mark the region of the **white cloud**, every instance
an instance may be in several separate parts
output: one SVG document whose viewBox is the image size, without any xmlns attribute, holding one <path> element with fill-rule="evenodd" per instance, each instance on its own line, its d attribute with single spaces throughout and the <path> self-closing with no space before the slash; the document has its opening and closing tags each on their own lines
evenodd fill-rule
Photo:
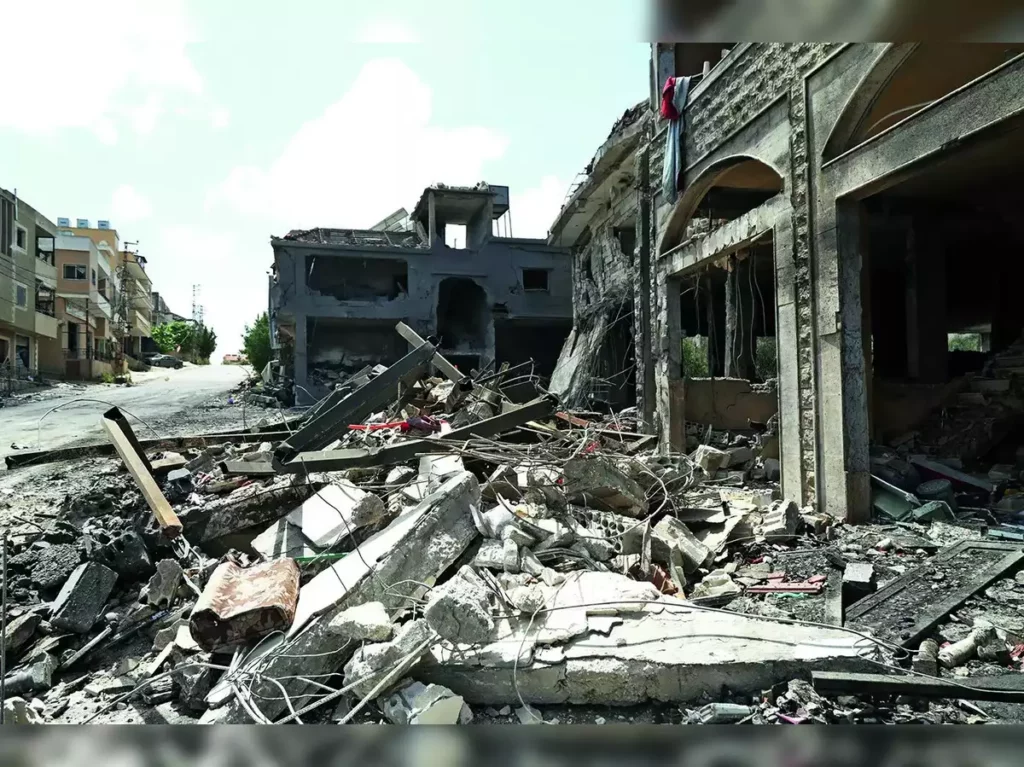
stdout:
<svg viewBox="0 0 1024 767">
<path fill-rule="evenodd" d="M 133 222 L 142 220 L 149 217 L 152 213 L 152 207 L 149 201 L 129 184 L 122 184 L 113 192 L 111 204 L 111 215 L 115 223 L 122 222 Z"/>
<path fill-rule="evenodd" d="M 215 107 L 210 114 L 210 121 L 213 128 L 218 130 L 226 128 L 230 123 L 230 113 L 228 109 L 224 107 Z"/>
<path fill-rule="evenodd" d="M 302 125 L 270 167 L 238 166 L 206 196 L 208 210 L 223 204 L 275 226 L 278 233 L 287 228 L 322 226 L 368 227 L 400 206 L 412 207 L 426 186 L 439 181 L 451 184 L 472 184 L 482 180 L 485 163 L 504 154 L 508 140 L 486 128 L 475 126 L 443 128 L 432 123 L 432 90 L 406 64 L 393 58 L 368 61 L 344 96 L 318 116 Z"/>
<path fill-rule="evenodd" d="M 161 95 L 169 92 L 195 98 L 203 93 L 203 81 L 187 54 L 186 45 L 194 39 L 182 0 L 162 0 L 158 4 L 141 0 L 105 0 L 91 4 L 78 0 L 36 0 L 4 6 L 4 60 L 21 63 L 17 77 L 6 77 L 4 98 L 0 100 L 0 126 L 31 133 L 48 133 L 57 129 L 74 127 L 92 130 L 102 142 L 111 143 L 117 140 L 116 120 L 127 120 L 140 132 L 150 131 L 163 109 Z"/>
<path fill-rule="evenodd" d="M 519 194 L 512 190 L 510 196 L 511 234 L 516 237 L 533 238 L 546 238 L 549 230 L 564 203 L 569 183 L 552 175 L 543 178 L 537 186 L 530 188 Z"/>
<path fill-rule="evenodd" d="M 147 135 L 152 133 L 159 118 L 165 111 L 162 97 L 158 94 L 152 92 L 141 106 L 127 108 L 125 112 L 130 120 L 135 131 L 141 135 Z"/>
<path fill-rule="evenodd" d="M 381 44 L 406 43 L 416 43 L 420 42 L 419 36 L 413 28 L 394 19 L 384 18 L 375 18 L 363 25 L 356 36 L 356 41 L 360 43 Z"/>
</svg>

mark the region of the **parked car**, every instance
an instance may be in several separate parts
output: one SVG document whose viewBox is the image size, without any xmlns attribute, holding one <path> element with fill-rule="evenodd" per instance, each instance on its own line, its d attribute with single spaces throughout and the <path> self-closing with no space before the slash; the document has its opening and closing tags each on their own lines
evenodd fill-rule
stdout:
<svg viewBox="0 0 1024 767">
<path fill-rule="evenodd" d="M 162 354 L 156 354 L 147 360 L 151 366 L 179 369 L 183 367 L 183 363 L 181 360 L 171 356 Z"/>
</svg>

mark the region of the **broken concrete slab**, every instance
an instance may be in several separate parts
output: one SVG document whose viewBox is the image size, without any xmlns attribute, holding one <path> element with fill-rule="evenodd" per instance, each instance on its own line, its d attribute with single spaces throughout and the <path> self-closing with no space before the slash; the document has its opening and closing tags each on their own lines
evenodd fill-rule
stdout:
<svg viewBox="0 0 1024 767">
<path fill-rule="evenodd" d="M 177 561 L 166 559 L 157 563 L 156 572 L 148 582 L 146 600 L 148 604 L 159 609 L 168 609 L 176 600 L 179 588 L 183 582 L 183 569 Z"/>
<path fill-rule="evenodd" d="M 433 493 L 446 479 L 466 470 L 461 457 L 454 454 L 449 455 L 427 455 L 420 458 L 418 475 L 421 480 L 426 480 L 426 493 Z"/>
<path fill-rule="evenodd" d="M 864 562 L 850 562 L 845 567 L 842 580 L 845 604 L 850 604 L 876 591 L 875 570 L 873 564 Z"/>
<path fill-rule="evenodd" d="M 627 476 L 609 460 L 601 457 L 572 458 L 563 467 L 565 496 L 570 503 L 597 508 L 606 511 L 613 511 L 634 518 L 647 515 L 648 505 L 644 491 L 638 483 Z"/>
<path fill-rule="evenodd" d="M 482 647 L 435 645 L 411 676 L 421 682 L 445 685 L 470 703 L 485 705 L 518 704 L 517 690 L 528 704 L 630 705 L 651 701 L 686 702 L 720 694 L 723 685 L 736 694 L 757 694 L 780 682 L 807 677 L 812 670 L 870 670 L 874 644 L 842 630 L 780 623 L 753 616 L 702 610 L 678 599 L 661 595 L 654 586 L 611 573 L 577 572 L 569 575 L 564 585 L 545 591 L 549 611 L 537 615 L 528 633 L 529 620 L 499 620 L 497 640 Z"/>
<path fill-rule="evenodd" d="M 726 467 L 728 459 L 727 454 L 723 451 L 708 445 L 700 445 L 695 452 L 693 456 L 693 461 L 702 468 L 708 476 L 714 476 L 716 472 Z"/>
<path fill-rule="evenodd" d="M 117 579 L 117 573 L 105 566 L 91 561 L 81 565 L 72 573 L 51 606 L 52 610 L 51 624 L 59 629 L 76 633 L 86 633 L 94 626 L 103 613 L 103 609 Z"/>
<path fill-rule="evenodd" d="M 439 685 L 425 685 L 414 681 L 396 691 L 380 704 L 384 714 L 391 723 L 399 725 L 444 725 L 465 724 L 472 720 L 472 712 L 460 696 Z"/>
<path fill-rule="evenodd" d="M 795 502 L 788 500 L 781 500 L 773 503 L 762 519 L 758 532 L 759 536 L 768 541 L 775 543 L 788 541 L 794 538 L 801 522 L 801 517 L 799 508 Z"/>
<path fill-rule="evenodd" d="M 354 606 L 337 615 L 328 622 L 328 631 L 346 639 L 358 642 L 366 641 L 373 642 L 386 642 L 392 638 L 394 631 L 394 627 L 383 604 L 379 602 L 371 602 L 361 605 Z"/>
<path fill-rule="evenodd" d="M 19 697 L 13 697 L 3 701 L 4 713 L 4 723 L 14 725 L 23 725 L 44 724 L 42 718 L 37 711 L 30 707 L 27 701 Z"/>
<path fill-rule="evenodd" d="M 431 591 L 424 613 L 428 625 L 442 638 L 455 643 L 481 643 L 489 641 L 493 636 L 495 625 L 491 612 L 490 591 L 478 574 L 470 566 L 463 566 L 454 577 Z"/>
<path fill-rule="evenodd" d="M 435 634 L 425 620 L 419 619 L 406 624 L 399 629 L 392 641 L 364 645 L 356 650 L 345 666 L 345 687 L 351 686 L 352 695 L 360 697 L 370 694 L 400 662 L 416 661 L 412 656 L 416 653 L 423 655 L 428 651 L 427 641 Z"/>
<path fill-rule="evenodd" d="M 8 620 L 1 638 L 4 651 L 10 659 L 23 649 L 33 637 L 42 619 L 38 612 L 28 612 Z"/>
<path fill-rule="evenodd" d="M 53 675 L 57 668 L 57 660 L 51 655 L 45 652 L 41 658 L 30 665 L 15 672 L 5 677 L 5 687 L 8 694 L 19 695 L 44 692 L 50 689 L 53 683 Z"/>
<path fill-rule="evenodd" d="M 346 557 L 315 577 L 302 588 L 294 622 L 286 638 L 292 641 L 286 650 L 279 650 L 280 642 L 270 642 L 256 648 L 242 662 L 242 668 L 259 667 L 262 673 L 278 677 L 315 676 L 336 671 L 346 662 L 355 648 L 353 643 L 340 644 L 327 629 L 333 617 L 351 606 L 379 600 L 389 611 L 408 607 L 410 598 L 419 598 L 440 574 L 452 565 L 478 535 L 472 521 L 470 506 L 479 503 L 479 486 L 473 474 L 464 472 L 454 476 L 417 506 L 407 509 L 387 527 L 360 544 L 360 556 Z M 261 709 L 272 718 L 285 710 L 280 690 L 269 682 L 256 682 L 253 687 L 256 692 L 276 699 L 261 701 Z M 234 700 L 210 715 L 205 721 L 246 722 L 251 720 Z M 282 682 L 296 706 L 319 690 L 307 682 L 292 678 Z"/>
<path fill-rule="evenodd" d="M 267 561 L 284 558 L 298 559 L 315 557 L 322 553 L 321 549 L 313 547 L 308 540 L 302 533 L 301 529 L 286 519 L 280 519 L 253 539 L 250 546 Z"/>
<path fill-rule="evenodd" d="M 715 570 L 708 574 L 694 589 L 691 595 L 693 599 L 724 598 L 737 596 L 743 593 L 743 588 L 734 581 L 729 574 L 722 570 Z"/>
<path fill-rule="evenodd" d="M 202 506 L 189 509 L 182 516 L 186 534 L 193 543 L 206 543 L 228 535 L 250 529 L 276 521 L 286 514 L 286 510 L 307 499 L 316 491 L 317 485 L 307 484 L 304 475 L 278 477 L 270 486 L 264 487 L 257 482 L 237 489 L 226 496 L 208 501 Z"/>
<path fill-rule="evenodd" d="M 378 496 L 365 492 L 347 480 L 339 480 L 320 489 L 286 517 L 287 521 L 300 528 L 303 535 L 313 546 L 322 549 L 332 547 L 358 529 L 374 524 L 382 519 L 385 513 L 384 503 Z"/>
<path fill-rule="evenodd" d="M 744 446 L 737 446 L 731 447 L 725 450 L 726 460 L 721 468 L 738 468 L 754 460 L 754 452 L 750 447 Z"/>
<path fill-rule="evenodd" d="M 686 525 L 671 517 L 665 517 L 652 529 L 651 542 L 651 554 L 656 561 L 667 566 L 680 566 L 685 574 L 689 574 L 707 565 L 713 556 L 713 552 L 697 539 Z M 685 581 L 679 585 L 685 585 Z"/>
</svg>

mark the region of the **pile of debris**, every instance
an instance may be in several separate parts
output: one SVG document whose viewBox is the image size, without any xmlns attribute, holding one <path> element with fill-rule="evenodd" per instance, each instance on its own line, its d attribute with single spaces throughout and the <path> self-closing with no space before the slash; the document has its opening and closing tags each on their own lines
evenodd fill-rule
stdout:
<svg viewBox="0 0 1024 767">
<path fill-rule="evenodd" d="M 254 722 L 388 721 L 396 723 L 550 722 L 588 707 L 669 707 L 680 721 L 916 721 L 903 704 L 873 705 L 851 696 L 898 695 L 892 687 L 918 680 L 879 672 L 902 661 L 920 671 L 932 633 L 955 609 L 976 610 L 970 598 L 1014 569 L 1024 552 L 923 514 L 885 527 L 849 529 L 779 496 L 777 460 L 765 456 L 770 424 L 751 435 L 708 433 L 689 456 L 660 450 L 630 411 L 610 416 L 566 411 L 532 379 L 529 393 L 516 369 L 461 373 L 404 324 L 398 330 L 413 348 L 402 360 L 353 375 L 303 416 L 241 432 L 143 444 L 116 408 L 103 415 L 111 446 L 121 461 L 98 475 L 92 492 L 67 498 L 59 516 L 15 534 L 4 568 L 4 712 L 11 721 L 117 721 L 118 711 L 152 711 L 151 721 Z M 1005 623 L 981 622 L 935 655 L 1018 663 Z M 906 693 L 964 698 L 937 678 Z M 911 527 L 959 539 L 948 548 Z M 17 461 L 67 457 L 65 450 Z"/>
</svg>

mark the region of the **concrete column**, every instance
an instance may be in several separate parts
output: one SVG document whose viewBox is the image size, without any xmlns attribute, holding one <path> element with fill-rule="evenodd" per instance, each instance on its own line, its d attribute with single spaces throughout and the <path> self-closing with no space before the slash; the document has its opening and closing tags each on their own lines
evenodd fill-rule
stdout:
<svg viewBox="0 0 1024 767">
<path fill-rule="evenodd" d="M 310 393 L 302 390 L 308 388 L 307 316 L 303 314 L 295 314 L 295 333 L 293 355 L 293 378 L 295 385 L 295 399 L 296 405 L 311 405 L 314 401 Z"/>
<path fill-rule="evenodd" d="M 667 340 L 666 358 L 667 362 L 667 375 L 670 380 L 676 380 L 682 377 L 682 364 L 681 304 L 681 287 L 679 281 L 675 279 L 668 279 L 660 282 L 665 287 L 658 290 L 664 294 L 665 308 L 665 326 L 663 334 Z"/>
<path fill-rule="evenodd" d="M 662 89 L 668 77 L 675 75 L 676 68 L 674 43 L 656 43 L 654 48 L 655 81 L 654 86 L 655 92 L 652 100 L 654 109 L 659 108 Z"/>
<path fill-rule="evenodd" d="M 945 251 L 941 243 L 927 234 L 927 225 L 915 218 L 907 229 L 906 250 L 906 262 L 907 371 L 910 379 L 923 383 L 944 383 L 948 376 L 948 343 L 946 325 L 946 298 Z"/>
<path fill-rule="evenodd" d="M 647 428 L 653 428 L 655 392 L 656 387 L 653 352 L 653 324 L 654 312 L 652 308 L 652 262 L 657 258 L 653 253 L 655 238 L 651 235 L 654 227 L 650 194 L 651 185 L 650 162 L 650 150 L 647 146 L 638 159 L 640 167 L 640 209 L 641 237 L 638 250 L 639 260 L 639 287 L 638 291 L 640 330 L 635 347 L 638 377 L 640 412 Z"/>
<path fill-rule="evenodd" d="M 428 191 L 428 242 L 432 248 L 437 238 L 436 205 L 434 191 Z"/>
<path fill-rule="evenodd" d="M 870 419 L 868 409 L 868 376 L 870 371 L 866 364 L 864 321 L 862 298 L 863 271 L 865 261 L 863 251 L 866 235 L 860 203 L 850 200 L 839 200 L 836 204 L 836 254 L 839 272 L 840 302 L 838 337 L 841 347 L 842 428 L 836 432 L 835 427 L 841 425 L 828 422 L 820 437 L 824 442 L 824 455 L 845 458 L 845 499 L 829 498 L 829 505 L 843 512 L 848 523 L 863 523 L 871 520 L 870 449 Z M 830 486 L 839 474 L 839 467 L 827 457 L 823 462 Z"/>
</svg>

